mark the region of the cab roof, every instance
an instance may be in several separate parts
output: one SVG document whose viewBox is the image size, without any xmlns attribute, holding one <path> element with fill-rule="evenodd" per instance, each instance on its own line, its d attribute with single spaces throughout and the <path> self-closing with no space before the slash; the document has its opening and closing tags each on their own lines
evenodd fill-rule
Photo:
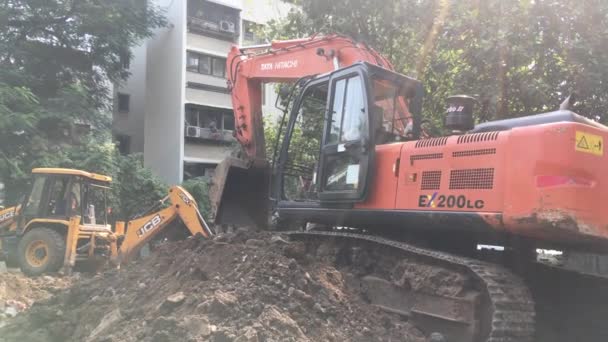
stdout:
<svg viewBox="0 0 608 342">
<path fill-rule="evenodd" d="M 81 176 L 92 180 L 110 183 L 112 180 L 112 178 L 108 176 L 92 173 L 80 170 L 73 169 L 57 168 L 36 168 L 32 170 L 32 174 L 53 174 L 66 175 Z"/>
</svg>

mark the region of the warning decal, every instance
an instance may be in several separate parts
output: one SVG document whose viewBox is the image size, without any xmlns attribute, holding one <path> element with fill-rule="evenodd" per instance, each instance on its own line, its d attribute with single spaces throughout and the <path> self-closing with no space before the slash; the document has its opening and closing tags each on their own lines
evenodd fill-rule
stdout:
<svg viewBox="0 0 608 342">
<path fill-rule="evenodd" d="M 580 131 L 576 131 L 576 136 L 575 149 L 576 151 L 588 153 L 596 155 L 603 156 L 603 138 L 600 136 Z"/>
</svg>

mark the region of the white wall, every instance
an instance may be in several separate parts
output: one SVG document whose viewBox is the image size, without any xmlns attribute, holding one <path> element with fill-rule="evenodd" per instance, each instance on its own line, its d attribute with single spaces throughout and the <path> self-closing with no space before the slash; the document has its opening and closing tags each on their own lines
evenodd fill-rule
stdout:
<svg viewBox="0 0 608 342">
<path fill-rule="evenodd" d="M 128 80 L 117 88 L 116 93 L 122 93 L 130 95 L 130 111 L 127 113 L 119 113 L 116 109 L 118 96 L 114 96 L 114 103 L 113 132 L 116 134 L 127 135 L 131 137 L 130 153 L 140 153 L 144 151 L 145 104 L 146 102 L 146 70 L 147 48 L 147 42 L 142 42 L 140 45 L 132 49 L 133 56 L 130 62 L 130 66 L 129 71 L 131 74 Z"/>
<path fill-rule="evenodd" d="M 286 17 L 289 12 L 294 6 L 291 4 L 286 3 L 281 0 L 242 0 L 242 10 L 241 15 L 242 19 L 255 22 L 261 24 L 265 23 L 271 20 Z"/>
<path fill-rule="evenodd" d="M 155 0 L 156 4 L 165 9 L 170 27 L 159 30 L 156 34 L 148 43 L 148 48 L 146 107 L 144 163 L 166 182 L 173 184 L 181 182 L 183 175 L 184 128 L 185 73 L 186 27 L 186 1 L 162 0 Z"/>
<path fill-rule="evenodd" d="M 194 51 L 218 56 L 223 57 L 227 56 L 231 46 L 235 44 L 229 41 L 226 41 L 194 33 L 187 33 L 187 48 Z"/>
<path fill-rule="evenodd" d="M 231 149 L 230 145 L 201 144 L 197 143 L 186 143 L 185 146 L 185 153 L 184 151 L 185 158 L 192 160 L 204 161 L 206 163 L 214 163 L 216 164 L 220 162 L 226 157 L 230 155 Z"/>
<path fill-rule="evenodd" d="M 213 86 L 227 88 L 227 80 L 224 78 L 218 77 L 186 71 L 186 81 L 189 82 L 199 83 Z"/>
<path fill-rule="evenodd" d="M 231 100 L 230 95 L 228 94 L 210 91 L 192 88 L 186 88 L 186 103 L 202 105 L 213 107 L 232 109 Z"/>
</svg>

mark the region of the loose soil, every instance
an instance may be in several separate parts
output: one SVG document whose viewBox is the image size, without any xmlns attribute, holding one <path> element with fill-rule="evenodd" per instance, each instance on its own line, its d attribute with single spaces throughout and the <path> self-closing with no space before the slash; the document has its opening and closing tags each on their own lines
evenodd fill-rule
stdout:
<svg viewBox="0 0 608 342">
<path fill-rule="evenodd" d="M 266 232 L 237 231 L 236 233 L 220 235 L 209 241 L 195 237 L 182 241 L 163 244 L 150 256 L 138 262 L 88 278 L 58 278 L 57 284 L 22 290 L 19 281 L 44 282 L 45 277 L 30 280 L 10 273 L 0 275 L 0 279 L 9 284 L 4 298 L 0 291 L 0 300 L 22 296 L 36 299 L 31 308 L 4 322 L 5 326 L 0 328 L 0 336 L 6 341 L 149 341 L 153 342 L 174 341 L 233 341 L 237 342 L 270 341 L 427 341 L 423 334 L 403 317 L 385 312 L 369 304 L 353 289 L 346 285 L 349 275 L 337 269 L 327 260 L 311 260 L 302 256 L 304 249 L 284 237 Z M 62 286 L 74 281 L 73 287 L 62 290 Z M 59 293 L 45 300 L 56 288 Z"/>
</svg>

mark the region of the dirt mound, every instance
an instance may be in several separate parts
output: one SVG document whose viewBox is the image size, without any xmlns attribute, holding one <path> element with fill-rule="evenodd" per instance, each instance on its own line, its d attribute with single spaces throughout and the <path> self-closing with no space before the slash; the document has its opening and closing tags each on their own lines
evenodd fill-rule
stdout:
<svg viewBox="0 0 608 342">
<path fill-rule="evenodd" d="M 17 271 L 0 272 L 0 327 L 4 324 L 6 318 L 13 316 L 29 307 L 34 303 L 46 299 L 70 286 L 74 278 L 68 277 L 61 278 L 57 277 L 46 276 L 35 278 L 30 278 Z"/>
<path fill-rule="evenodd" d="M 181 242 L 165 244 L 150 257 L 140 262 L 81 281 L 76 285 L 45 302 L 34 304 L 30 310 L 10 320 L 0 333 L 8 341 L 214 341 L 380 341 L 425 341 L 423 335 L 400 316 L 390 314 L 373 307 L 346 285 L 346 276 L 327 262 L 303 262 L 299 254 L 303 252 L 296 242 L 288 242 L 286 238 L 276 235 L 240 231 L 234 234 L 221 235 L 212 240 L 193 238 Z"/>
</svg>

